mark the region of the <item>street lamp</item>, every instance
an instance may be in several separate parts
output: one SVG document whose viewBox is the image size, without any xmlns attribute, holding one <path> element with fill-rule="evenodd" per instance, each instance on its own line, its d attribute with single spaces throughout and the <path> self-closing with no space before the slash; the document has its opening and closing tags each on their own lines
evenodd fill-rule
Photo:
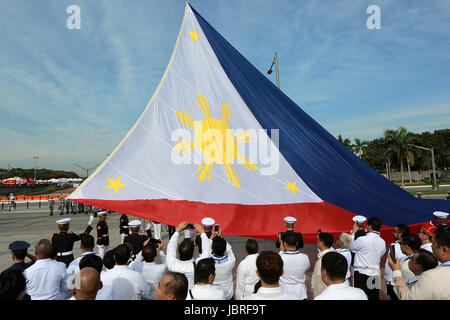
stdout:
<svg viewBox="0 0 450 320">
<path fill-rule="evenodd" d="M 100 166 L 100 163 L 95 166 L 91 168 L 86 168 L 79 166 L 81 165 L 75 164 L 73 165 L 76 166 L 84 170 L 86 170 L 86 177 L 87 179 L 89 175 L 89 171 L 96 168 L 99 164 Z"/>
<path fill-rule="evenodd" d="M 38 156 L 34 156 L 33 158 L 35 161 L 34 176 L 34 180 L 36 180 L 36 171 L 37 163 L 36 162 L 39 157 Z"/>
<path fill-rule="evenodd" d="M 434 161 L 434 149 L 432 148 L 428 148 L 420 146 L 412 145 L 413 144 L 409 144 L 407 145 L 412 146 L 421 149 L 429 151 L 431 151 L 432 161 L 433 179 L 433 190 L 437 190 L 438 188 L 438 186 L 436 180 L 435 159 Z"/>
<path fill-rule="evenodd" d="M 276 84 L 278 88 L 279 89 L 280 89 L 279 78 L 278 63 L 277 52 L 275 52 L 275 54 L 274 59 L 270 68 L 266 73 L 270 75 L 272 72 L 272 68 L 275 63 L 276 69 Z"/>
</svg>

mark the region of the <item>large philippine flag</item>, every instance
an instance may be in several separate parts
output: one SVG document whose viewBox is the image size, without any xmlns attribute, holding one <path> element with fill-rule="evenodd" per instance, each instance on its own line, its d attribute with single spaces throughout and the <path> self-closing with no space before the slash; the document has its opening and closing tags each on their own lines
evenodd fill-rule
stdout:
<svg viewBox="0 0 450 320">
<path fill-rule="evenodd" d="M 140 118 L 115 150 L 96 171 L 69 196 L 71 200 L 170 225 L 177 225 L 183 221 L 198 223 L 205 217 L 212 217 L 221 227 L 224 235 L 237 235 L 272 240 L 284 227 L 283 217 L 292 216 L 297 218 L 296 230 L 303 233 L 305 242 L 315 242 L 317 229 L 335 234 L 350 231 L 354 215 L 377 216 L 383 220 L 385 234 L 398 223 L 417 224 L 431 219 L 434 210 L 449 211 L 450 201 L 418 200 L 393 184 L 363 162 L 310 117 L 254 67 L 187 3 L 180 32 L 168 66 L 157 89 Z"/>
</svg>

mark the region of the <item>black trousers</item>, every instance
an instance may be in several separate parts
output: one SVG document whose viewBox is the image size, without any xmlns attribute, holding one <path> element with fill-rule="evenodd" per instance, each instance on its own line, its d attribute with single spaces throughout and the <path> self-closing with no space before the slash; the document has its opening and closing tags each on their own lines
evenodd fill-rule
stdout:
<svg viewBox="0 0 450 320">
<path fill-rule="evenodd" d="M 373 278 L 363 274 L 362 274 L 355 270 L 354 275 L 354 287 L 362 289 L 366 294 L 368 298 L 368 300 L 379 300 L 379 294 L 380 288 L 375 286 L 375 283 L 368 278 Z M 368 284 L 372 284 L 376 287 L 374 288 L 370 288 L 369 289 Z M 378 283 L 379 285 L 379 280 Z"/>
<path fill-rule="evenodd" d="M 391 300 L 398 301 L 399 301 L 399 300 L 394 290 L 394 286 L 390 284 L 386 283 L 387 291 L 387 295 L 389 295 L 391 299 Z"/>
</svg>

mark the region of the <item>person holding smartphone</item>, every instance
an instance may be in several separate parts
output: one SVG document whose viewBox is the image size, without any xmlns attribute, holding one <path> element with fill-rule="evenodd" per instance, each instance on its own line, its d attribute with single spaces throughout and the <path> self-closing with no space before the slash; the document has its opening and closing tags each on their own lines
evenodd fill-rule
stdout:
<svg viewBox="0 0 450 320">
<path fill-rule="evenodd" d="M 211 239 L 211 237 L 213 233 L 213 227 L 215 223 L 215 220 L 209 217 L 204 217 L 201 222 L 203 226 L 204 231 L 208 239 Z M 194 246 L 197 246 L 199 254 L 202 254 L 202 242 L 200 236 L 200 234 L 198 234 L 194 239 Z"/>
<path fill-rule="evenodd" d="M 287 231 L 278 233 L 276 242 L 275 244 L 276 248 L 280 248 L 280 242 L 279 240 L 281 235 L 281 240 L 284 240 L 285 236 L 285 234 L 290 233 L 294 233 L 297 239 L 297 246 L 296 250 L 303 248 L 304 245 L 303 240 L 302 234 L 299 232 L 294 232 L 295 222 L 298 220 L 294 217 L 289 216 L 284 218 L 284 220 L 286 223 L 286 230 Z"/>
</svg>

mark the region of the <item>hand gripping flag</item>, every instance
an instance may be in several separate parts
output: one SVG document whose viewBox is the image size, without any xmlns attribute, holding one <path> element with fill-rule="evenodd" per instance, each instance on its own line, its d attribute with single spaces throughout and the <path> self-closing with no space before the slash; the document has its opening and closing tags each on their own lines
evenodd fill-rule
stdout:
<svg viewBox="0 0 450 320">
<path fill-rule="evenodd" d="M 450 201 L 418 200 L 380 175 L 341 144 L 258 71 L 187 3 L 185 13 L 178 38 L 168 66 L 157 89 L 140 118 L 115 150 L 95 172 L 70 195 L 71 200 L 170 225 L 177 225 L 181 222 L 199 223 L 206 216 L 211 217 L 221 226 L 223 234 L 268 239 L 274 239 L 277 233 L 284 230 L 284 217 L 291 216 L 297 219 L 295 230 L 303 233 L 305 242 L 315 243 L 317 229 L 335 234 L 350 231 L 354 215 L 377 216 L 383 220 L 385 233 L 397 223 L 417 224 L 427 221 L 435 210 L 449 211 Z"/>
</svg>

